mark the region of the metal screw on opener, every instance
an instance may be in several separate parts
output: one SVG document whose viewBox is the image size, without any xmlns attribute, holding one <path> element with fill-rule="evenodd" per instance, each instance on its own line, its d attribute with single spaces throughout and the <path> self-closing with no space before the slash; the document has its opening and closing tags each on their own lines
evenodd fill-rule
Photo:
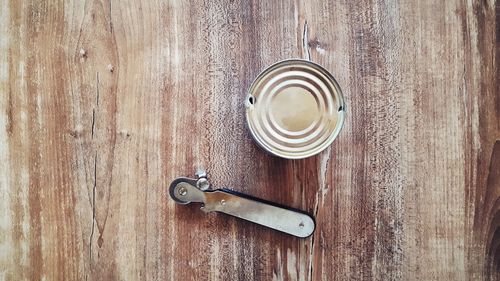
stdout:
<svg viewBox="0 0 500 281">
<path fill-rule="evenodd" d="M 225 189 L 212 189 L 205 172 L 197 172 L 197 179 L 182 177 L 176 178 L 171 184 L 169 188 L 169 192 L 172 199 L 179 204 L 188 204 L 192 202 L 197 202 L 203 204 L 201 208 L 204 212 L 220 212 L 271 228 L 288 234 L 303 238 L 310 236 L 313 232 L 315 228 L 315 223 L 312 217 L 302 212 L 268 202 L 229 190 Z"/>
</svg>

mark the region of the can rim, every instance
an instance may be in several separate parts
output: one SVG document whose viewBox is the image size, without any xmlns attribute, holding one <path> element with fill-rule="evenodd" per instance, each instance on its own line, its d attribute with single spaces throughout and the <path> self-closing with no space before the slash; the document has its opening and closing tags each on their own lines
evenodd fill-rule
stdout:
<svg viewBox="0 0 500 281">
<path fill-rule="evenodd" d="M 247 127 L 256 143 L 264 150 L 272 155 L 287 159 L 304 159 L 319 154 L 332 144 L 339 134 L 344 125 L 346 109 L 342 91 L 337 81 L 327 69 L 321 65 L 312 61 L 299 58 L 294 58 L 290 59 L 286 59 L 275 62 L 260 72 L 252 82 L 247 91 L 247 94 L 245 98 L 245 114 Z M 295 63 L 310 65 L 322 73 L 332 84 L 336 88 L 333 92 L 334 97 L 337 102 L 339 107 L 337 113 L 339 118 L 334 130 L 322 144 L 315 148 L 309 151 L 298 153 L 289 152 L 289 153 L 274 149 L 266 144 L 250 124 L 249 111 L 248 109 L 253 105 L 248 101 L 253 97 L 252 93 L 257 81 L 263 77 L 268 73 L 283 65 L 292 64 Z"/>
</svg>

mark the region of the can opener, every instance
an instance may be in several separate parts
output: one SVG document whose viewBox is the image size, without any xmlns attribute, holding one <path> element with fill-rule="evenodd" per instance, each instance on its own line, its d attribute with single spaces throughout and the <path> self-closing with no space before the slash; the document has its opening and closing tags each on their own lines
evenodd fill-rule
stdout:
<svg viewBox="0 0 500 281">
<path fill-rule="evenodd" d="M 176 203 L 184 205 L 193 202 L 202 203 L 201 211 L 207 212 L 220 212 L 286 233 L 295 236 L 303 238 L 310 236 L 313 232 L 315 228 L 315 223 L 312 217 L 300 211 L 277 205 L 276 204 L 242 194 L 226 189 L 212 189 L 205 172 L 197 172 L 197 179 L 182 177 L 177 178 L 170 184 L 169 191 L 171 197 Z"/>
</svg>

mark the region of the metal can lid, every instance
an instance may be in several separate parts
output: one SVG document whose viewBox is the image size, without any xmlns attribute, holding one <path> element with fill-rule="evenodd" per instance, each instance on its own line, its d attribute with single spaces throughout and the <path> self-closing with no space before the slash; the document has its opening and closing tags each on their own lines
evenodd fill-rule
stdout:
<svg viewBox="0 0 500 281">
<path fill-rule="evenodd" d="M 329 146 L 339 134 L 344 121 L 345 107 L 340 87 L 331 74 L 320 65 L 306 60 L 294 59 L 277 62 L 266 69 L 252 83 L 245 103 L 246 107 L 246 118 L 248 127 L 253 137 L 258 144 L 271 154 L 288 159 L 297 159 L 306 158 L 317 154 Z"/>
</svg>

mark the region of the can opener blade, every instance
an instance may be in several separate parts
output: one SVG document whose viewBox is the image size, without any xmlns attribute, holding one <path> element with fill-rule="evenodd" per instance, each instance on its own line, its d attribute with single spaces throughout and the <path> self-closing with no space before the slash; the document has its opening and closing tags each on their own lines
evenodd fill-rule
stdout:
<svg viewBox="0 0 500 281">
<path fill-rule="evenodd" d="M 188 204 L 193 202 L 202 203 L 201 209 L 205 212 L 218 212 L 227 214 L 298 237 L 304 238 L 310 236 L 313 232 L 315 228 L 315 223 L 313 218 L 307 214 L 299 210 L 295 210 L 243 194 L 238 193 L 227 189 L 212 189 L 205 173 L 200 173 L 197 179 L 182 177 L 176 178 L 170 185 L 169 192 L 172 199 L 179 204 Z"/>
</svg>

